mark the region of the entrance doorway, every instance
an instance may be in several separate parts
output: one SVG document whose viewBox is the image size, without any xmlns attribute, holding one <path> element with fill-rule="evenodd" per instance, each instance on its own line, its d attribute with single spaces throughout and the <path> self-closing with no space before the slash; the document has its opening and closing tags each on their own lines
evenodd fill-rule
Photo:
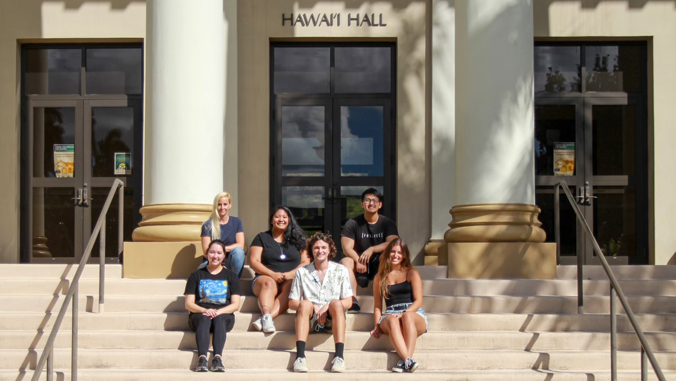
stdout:
<svg viewBox="0 0 676 381">
<path fill-rule="evenodd" d="M 108 47 L 78 45 L 63 47 L 25 46 L 23 53 L 24 112 L 22 138 L 22 216 L 22 262 L 72 263 L 80 260 L 113 181 L 118 178 L 125 183 L 123 239 L 129 240 L 133 229 L 139 221 L 138 210 L 141 204 L 142 158 L 142 51 L 140 46 Z M 106 219 L 106 260 L 117 263 L 118 204 L 113 201 Z M 98 242 L 92 251 L 92 257 L 98 256 Z"/>
<path fill-rule="evenodd" d="M 541 220 L 547 233 L 547 240 L 553 243 L 555 234 L 553 185 L 562 179 L 568 184 L 606 257 L 614 264 L 648 264 L 649 260 L 648 178 L 647 174 L 648 162 L 647 118 L 645 108 L 645 44 L 615 44 L 561 45 L 536 45 L 536 98 L 535 102 L 536 202 L 542 210 Z M 575 253 L 583 254 L 584 264 L 599 264 L 590 242 L 577 222 L 574 212 L 562 194 L 560 223 L 561 237 L 559 264 L 576 264 Z"/>
<path fill-rule="evenodd" d="M 329 231 L 338 245 L 340 233 L 347 220 L 362 213 L 360 196 L 364 190 L 373 186 L 384 194 L 382 214 L 394 218 L 395 195 L 394 191 L 395 155 L 394 66 L 395 48 L 393 44 L 329 44 L 323 45 L 273 44 L 271 50 L 273 72 L 272 88 L 271 161 L 271 206 L 283 204 L 289 207 L 308 235 L 318 231 Z"/>
</svg>

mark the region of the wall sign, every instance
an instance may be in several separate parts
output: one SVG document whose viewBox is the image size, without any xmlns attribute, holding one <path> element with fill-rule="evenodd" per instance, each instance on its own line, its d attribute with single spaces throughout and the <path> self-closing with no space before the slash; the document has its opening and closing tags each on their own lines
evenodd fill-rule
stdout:
<svg viewBox="0 0 676 381">
<path fill-rule="evenodd" d="M 282 26 L 323 27 L 340 27 L 341 23 L 341 17 L 348 27 L 384 27 L 388 25 L 383 22 L 383 14 L 369 13 L 347 13 L 347 15 L 339 13 L 301 13 L 295 14 L 291 13 L 290 15 L 282 14 Z"/>
<path fill-rule="evenodd" d="M 53 144 L 54 164 L 54 170 L 56 178 L 61 178 L 68 177 L 72 178 L 74 174 L 74 144 Z"/>
<path fill-rule="evenodd" d="M 573 176 L 575 167 L 575 142 L 554 142 L 554 176 Z"/>
</svg>

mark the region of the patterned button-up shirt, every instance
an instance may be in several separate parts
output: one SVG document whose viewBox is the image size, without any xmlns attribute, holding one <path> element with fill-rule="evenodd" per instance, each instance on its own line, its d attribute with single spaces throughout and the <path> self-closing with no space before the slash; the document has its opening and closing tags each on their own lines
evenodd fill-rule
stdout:
<svg viewBox="0 0 676 381">
<path fill-rule="evenodd" d="M 335 299 L 344 299 L 353 296 L 353 291 L 350 282 L 348 270 L 344 265 L 329 261 L 329 266 L 322 283 L 313 262 L 297 270 L 290 291 L 289 298 L 295 300 L 307 299 L 316 305 L 322 306 Z"/>
</svg>

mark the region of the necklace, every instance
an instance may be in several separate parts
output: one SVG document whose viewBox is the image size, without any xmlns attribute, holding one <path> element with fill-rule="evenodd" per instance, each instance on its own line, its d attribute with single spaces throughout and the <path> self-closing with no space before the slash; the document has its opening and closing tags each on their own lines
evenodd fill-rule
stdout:
<svg viewBox="0 0 676 381">
<path fill-rule="evenodd" d="M 281 243 L 275 240 L 279 248 L 280 252 L 279 258 L 283 261 L 284 260 L 287 258 L 286 254 L 284 253 L 282 248 Z M 274 238 L 273 239 L 274 241 Z"/>
</svg>

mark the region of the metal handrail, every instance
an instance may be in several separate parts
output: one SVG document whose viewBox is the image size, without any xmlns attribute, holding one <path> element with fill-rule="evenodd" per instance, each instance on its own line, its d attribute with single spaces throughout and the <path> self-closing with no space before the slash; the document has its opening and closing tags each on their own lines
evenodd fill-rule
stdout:
<svg viewBox="0 0 676 381">
<path fill-rule="evenodd" d="M 105 265 L 105 216 L 119 187 L 118 208 L 118 256 L 121 252 L 123 245 L 123 223 L 124 201 L 124 183 L 119 179 L 115 179 L 103 207 L 75 274 L 71 281 L 69 289 L 55 322 L 49 337 L 34 371 L 32 381 L 39 381 L 45 363 L 47 363 L 47 380 L 50 381 L 54 378 L 52 369 L 54 342 L 66 313 L 68 309 L 68 304 L 72 299 L 72 329 L 71 380 L 77 380 L 78 327 L 78 293 L 80 277 L 89 258 L 97 237 L 100 235 L 99 250 L 100 261 L 99 280 L 99 313 L 103 313 L 104 297 Z"/>
<path fill-rule="evenodd" d="M 563 190 L 576 215 L 578 220 L 584 228 L 587 236 L 591 242 L 594 250 L 611 284 L 610 293 L 611 357 L 611 380 L 617 380 L 617 316 L 615 296 L 619 299 L 641 344 L 641 380 L 647 380 L 646 356 L 650 363 L 659 381 L 667 381 L 645 336 L 637 321 L 629 304 L 594 235 L 586 220 L 579 209 L 566 182 L 562 180 L 555 185 L 555 234 L 557 246 L 557 255 L 560 245 L 559 187 Z M 577 252 L 578 313 L 583 314 L 583 284 L 582 256 Z"/>
</svg>

